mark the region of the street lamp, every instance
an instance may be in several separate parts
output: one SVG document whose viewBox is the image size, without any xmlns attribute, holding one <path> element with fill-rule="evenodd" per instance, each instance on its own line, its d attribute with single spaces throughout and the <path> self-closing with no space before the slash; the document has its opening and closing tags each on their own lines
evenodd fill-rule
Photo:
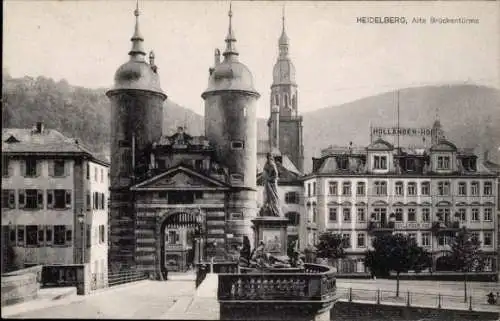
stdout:
<svg viewBox="0 0 500 321">
<path fill-rule="evenodd" d="M 201 242 L 203 230 L 202 226 L 203 222 L 203 219 L 200 207 L 198 207 L 198 210 L 195 215 L 196 222 L 195 231 L 195 237 L 197 242 L 198 254 L 198 263 L 201 263 L 202 257 L 202 249 Z"/>
<path fill-rule="evenodd" d="M 82 210 L 81 208 L 80 213 L 77 218 L 78 218 L 78 222 L 80 223 L 82 232 L 82 264 L 85 264 L 85 255 L 86 239 L 85 241 L 86 235 L 86 224 L 85 220 L 86 216 L 83 209 Z"/>
</svg>

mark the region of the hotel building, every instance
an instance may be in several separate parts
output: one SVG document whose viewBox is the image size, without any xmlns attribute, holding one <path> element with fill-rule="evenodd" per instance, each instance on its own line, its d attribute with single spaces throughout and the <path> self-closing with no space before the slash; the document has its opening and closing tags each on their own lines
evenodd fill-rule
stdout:
<svg viewBox="0 0 500 321">
<path fill-rule="evenodd" d="M 497 175 L 486 167 L 471 150 L 459 149 L 452 143 L 441 137 L 434 140 L 430 148 L 397 148 L 382 138 L 375 139 L 367 148 L 353 148 L 331 147 L 322 151 L 322 156 L 313 160 L 313 171 L 304 178 L 304 187 L 307 220 L 306 225 L 307 244 L 315 245 L 321 232 L 332 232 L 340 234 L 346 239 L 346 258 L 340 261 L 339 272 L 365 272 L 364 257 L 375 236 L 385 232 L 406 234 L 416 239 L 419 245 L 431 252 L 433 257 L 433 271 L 446 269 L 443 258 L 450 252 L 450 243 L 458 230 L 464 226 L 480 239 L 482 249 L 487 256 L 484 269 L 488 271 L 496 270 L 498 249 L 497 234 Z"/>
</svg>

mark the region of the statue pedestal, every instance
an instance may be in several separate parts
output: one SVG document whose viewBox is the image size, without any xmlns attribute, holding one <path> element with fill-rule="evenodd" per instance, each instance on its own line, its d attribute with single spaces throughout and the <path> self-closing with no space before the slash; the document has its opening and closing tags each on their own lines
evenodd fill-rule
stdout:
<svg viewBox="0 0 500 321">
<path fill-rule="evenodd" d="M 255 247 L 257 247 L 261 240 L 263 241 L 265 246 L 264 251 L 275 256 L 283 256 L 287 254 L 287 231 L 288 219 L 283 217 L 269 216 L 262 216 L 252 220 L 255 236 Z"/>
</svg>

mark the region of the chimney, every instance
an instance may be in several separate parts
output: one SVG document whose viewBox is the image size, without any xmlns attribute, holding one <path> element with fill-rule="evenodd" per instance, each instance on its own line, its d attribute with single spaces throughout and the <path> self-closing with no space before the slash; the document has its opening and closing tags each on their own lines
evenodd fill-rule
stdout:
<svg viewBox="0 0 500 321">
<path fill-rule="evenodd" d="M 43 122 L 37 122 L 35 127 L 36 129 L 36 133 L 41 134 L 42 134 L 44 130 L 44 126 Z"/>
</svg>

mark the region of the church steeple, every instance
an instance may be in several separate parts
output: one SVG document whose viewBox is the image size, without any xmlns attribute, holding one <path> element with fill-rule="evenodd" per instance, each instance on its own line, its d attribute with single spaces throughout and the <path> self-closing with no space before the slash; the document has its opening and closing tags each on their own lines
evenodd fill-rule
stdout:
<svg viewBox="0 0 500 321">
<path fill-rule="evenodd" d="M 129 53 L 131 59 L 142 61 L 144 60 L 146 53 L 143 47 L 144 38 L 143 37 L 140 31 L 139 26 L 139 16 L 140 14 L 138 0 L 136 2 L 136 9 L 134 10 L 134 14 L 136 18 L 134 33 L 131 39 L 132 43 L 132 47 Z"/>
<path fill-rule="evenodd" d="M 303 170 L 304 155 L 303 152 L 302 117 L 298 114 L 298 87 L 296 83 L 296 71 L 293 63 L 289 55 L 289 39 L 286 31 L 285 8 L 283 5 L 282 12 L 282 27 L 281 34 L 278 41 L 279 54 L 276 62 L 273 68 L 273 81 L 271 86 L 270 107 L 270 117 L 268 121 L 268 135 L 271 149 L 279 152 L 283 158 L 288 158 L 296 167 L 299 171 Z"/>
<path fill-rule="evenodd" d="M 285 22 L 285 8 L 283 5 L 282 14 L 282 31 L 281 35 L 279 39 L 279 44 L 280 58 L 285 58 L 289 55 L 288 54 L 289 39 L 286 33 Z"/>
<path fill-rule="evenodd" d="M 236 49 L 235 44 L 236 40 L 232 26 L 232 14 L 233 16 L 232 7 L 232 3 L 230 3 L 230 6 L 228 14 L 229 20 L 229 24 L 228 33 L 225 39 L 226 44 L 226 48 L 223 54 L 226 60 L 231 59 L 236 59 L 239 54 Z"/>
</svg>

